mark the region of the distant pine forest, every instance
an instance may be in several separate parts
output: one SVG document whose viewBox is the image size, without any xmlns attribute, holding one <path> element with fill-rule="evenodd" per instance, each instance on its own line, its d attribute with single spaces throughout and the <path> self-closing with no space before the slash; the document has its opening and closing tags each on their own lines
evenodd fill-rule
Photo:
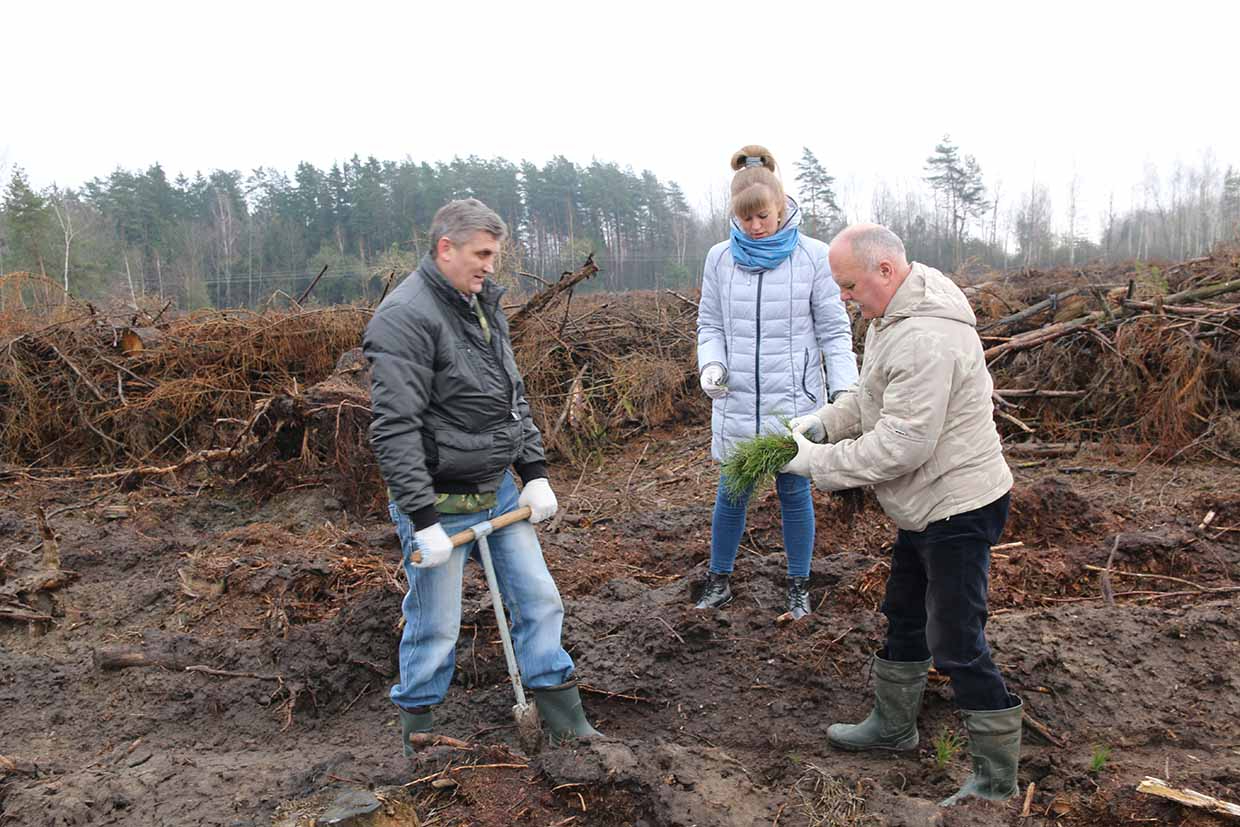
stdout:
<svg viewBox="0 0 1240 827">
<path fill-rule="evenodd" d="M 601 270 L 591 289 L 691 289 L 698 284 L 706 250 L 727 235 L 727 203 L 720 195 L 705 211 L 693 208 L 679 184 L 610 161 L 580 165 L 558 155 L 543 165 L 471 157 L 444 162 L 390 161 L 355 157 L 324 170 L 303 161 L 290 175 L 277 169 L 219 170 L 170 180 L 161 165 L 113 172 L 76 188 L 53 186 L 35 190 L 19 165 L 0 172 L 0 274 L 23 271 L 43 276 L 79 299 L 159 297 L 182 307 L 260 307 L 274 295 L 297 296 L 326 268 L 312 299 L 325 304 L 377 298 L 389 276 L 407 274 L 426 251 L 431 217 L 451 198 L 478 197 L 502 215 L 511 231 L 499 279 L 523 290 L 578 266 L 592 252 Z M 1148 169 L 1144 182 L 1121 184 L 1135 206 L 1123 212 L 1095 207 L 1088 221 L 1078 209 L 1078 180 L 1056 195 L 1036 183 L 1017 193 L 988 183 L 977 161 L 945 136 L 924 161 L 925 177 L 902 187 L 880 183 L 868 204 L 841 204 L 831 170 L 807 147 L 781 171 L 786 188 L 802 207 L 802 232 L 827 240 L 851 219 L 887 224 L 905 240 L 911 258 L 948 270 L 1045 268 L 1103 260 L 1189 258 L 1236 237 L 1240 219 L 1240 172 L 1204 161 L 1196 167 L 1178 166 L 1167 176 Z"/>
</svg>

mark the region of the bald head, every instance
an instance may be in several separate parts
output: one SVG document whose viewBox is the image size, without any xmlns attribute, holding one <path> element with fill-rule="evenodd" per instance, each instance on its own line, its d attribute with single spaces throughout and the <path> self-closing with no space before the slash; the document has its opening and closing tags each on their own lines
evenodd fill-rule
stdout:
<svg viewBox="0 0 1240 827">
<path fill-rule="evenodd" d="M 842 300 L 855 302 L 860 306 L 863 317 L 869 319 L 882 316 L 891 299 L 911 270 L 902 241 L 890 230 L 878 224 L 856 224 L 845 228 L 830 243 L 829 261 L 833 277 L 840 288 Z"/>
<path fill-rule="evenodd" d="M 898 266 L 907 266 L 906 253 L 903 243 L 897 235 L 886 227 L 876 224 L 855 224 L 849 226 L 836 235 L 830 244 L 833 254 L 838 248 L 854 257 L 859 265 L 868 270 L 877 269 L 881 261 L 886 260 Z"/>
</svg>

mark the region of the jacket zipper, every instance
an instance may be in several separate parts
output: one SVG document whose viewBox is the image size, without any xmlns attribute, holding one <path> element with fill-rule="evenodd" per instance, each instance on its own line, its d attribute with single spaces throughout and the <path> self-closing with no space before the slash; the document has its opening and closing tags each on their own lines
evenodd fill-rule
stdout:
<svg viewBox="0 0 1240 827">
<path fill-rule="evenodd" d="M 757 273 L 758 282 L 755 309 L 755 435 L 759 434 L 761 429 L 761 388 L 760 369 L 761 333 L 761 308 L 763 276 L 767 270 L 762 270 Z"/>
<path fill-rule="evenodd" d="M 515 391 L 516 385 L 512 377 L 508 372 L 503 353 L 503 344 L 498 334 L 492 317 L 488 316 L 487 320 L 491 330 L 491 342 L 487 344 L 485 333 L 482 329 L 481 323 L 473 312 L 471 307 L 467 311 L 467 322 L 471 330 L 476 328 L 477 338 L 475 345 L 479 347 L 481 353 L 489 353 L 490 358 L 496 361 L 500 372 L 504 377 L 507 383 L 508 396 L 510 404 L 510 414 L 513 421 L 521 421 L 517 409 Z M 485 306 L 478 297 L 478 306 L 483 315 L 487 315 Z"/>
<path fill-rule="evenodd" d="M 508 386 L 508 396 L 510 403 L 510 413 L 513 421 L 521 421 L 517 410 L 516 389 L 516 383 L 508 370 L 504 355 L 503 342 L 497 332 L 494 320 L 488 316 L 488 323 L 491 329 L 491 341 L 489 345 L 492 358 L 496 359 L 501 373 L 505 376 Z M 480 306 L 485 316 L 486 310 L 480 302 Z"/>
</svg>

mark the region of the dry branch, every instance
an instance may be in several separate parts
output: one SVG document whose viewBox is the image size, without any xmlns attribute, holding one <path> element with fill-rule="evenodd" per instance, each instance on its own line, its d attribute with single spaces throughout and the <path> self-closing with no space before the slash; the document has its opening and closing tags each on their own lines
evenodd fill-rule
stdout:
<svg viewBox="0 0 1240 827">
<path fill-rule="evenodd" d="M 52 616 L 43 614 L 19 607 L 0 605 L 0 619 L 17 621 L 22 622 L 47 622 L 53 620 Z"/>
<path fill-rule="evenodd" d="M 175 660 L 164 654 L 127 646 L 114 646 L 97 649 L 93 652 L 92 657 L 95 667 L 103 671 L 114 671 L 128 668 L 154 666 L 166 668 L 178 668 Z"/>
<path fill-rule="evenodd" d="M 409 743 L 416 750 L 439 746 L 447 746 L 459 749 L 471 749 L 472 745 L 467 742 L 441 734 L 429 733 L 411 733 L 409 737 Z"/>
<path fill-rule="evenodd" d="M 1105 320 L 1109 320 L 1121 315 L 1129 315 L 1136 309 L 1127 307 L 1113 313 L 1109 308 L 1077 318 L 1052 324 L 1014 337 L 1010 340 L 985 350 L 984 355 L 988 362 L 1005 353 L 1032 348 L 1073 332 L 1083 327 Z M 1191 289 L 1167 296 L 1158 303 L 1159 307 L 1204 299 L 1240 290 L 1240 279 L 1235 279 L 1224 283 Z"/>
<path fill-rule="evenodd" d="M 1052 745 L 1061 748 L 1065 746 L 1063 740 L 1057 736 L 1044 724 L 1033 717 L 1027 705 L 1026 706 L 1022 718 L 1023 724 L 1032 730 Z"/>
<path fill-rule="evenodd" d="M 979 333 L 994 329 L 1013 325 L 1036 316 L 1043 311 L 1056 309 L 1060 302 L 1086 292 L 1090 289 L 1082 286 L 1055 294 L 1008 316 L 978 327 Z"/>
<path fill-rule="evenodd" d="M 1186 788 L 1182 789 L 1171 788 L 1165 780 L 1147 776 L 1136 788 L 1138 792 L 1173 801 L 1182 805 L 1206 811 L 1213 814 L 1234 819 L 1240 819 L 1240 806 Z"/>
<path fill-rule="evenodd" d="M 192 665 L 184 668 L 184 671 L 205 674 L 215 676 L 233 678 L 244 678 L 257 680 L 278 682 L 283 684 L 284 680 L 283 676 L 277 675 L 267 675 L 249 672 L 241 672 L 222 670 L 202 665 Z"/>
<path fill-rule="evenodd" d="M 1073 455 L 1079 451 L 1080 445 L 1057 443 L 1050 444 L 1042 443 L 1012 443 L 1004 445 L 1004 452 L 1008 454 L 1028 456 L 1047 457 L 1056 457 Z"/>
<path fill-rule="evenodd" d="M 1033 797 L 1036 787 L 1035 782 L 1030 782 L 1027 788 L 1020 815 L 1023 819 L 1031 816 L 1031 808 Z"/>
<path fill-rule="evenodd" d="M 1023 389 L 995 389 L 995 394 L 1005 398 L 1024 398 L 1033 397 L 1056 398 L 1080 398 L 1088 393 L 1084 390 L 1055 390 L 1035 388 L 1027 388 Z"/>
<path fill-rule="evenodd" d="M 324 265 L 320 272 L 318 274 L 310 283 L 296 301 L 297 305 L 303 305 L 310 294 L 326 272 L 329 265 Z"/>
<path fill-rule="evenodd" d="M 564 273 L 559 281 L 547 289 L 538 293 L 533 297 L 520 309 L 509 317 L 509 322 L 515 332 L 529 315 L 535 314 L 552 302 L 556 297 L 597 273 L 599 269 L 593 260 L 593 253 L 590 253 L 581 268 L 571 273 Z"/>
</svg>

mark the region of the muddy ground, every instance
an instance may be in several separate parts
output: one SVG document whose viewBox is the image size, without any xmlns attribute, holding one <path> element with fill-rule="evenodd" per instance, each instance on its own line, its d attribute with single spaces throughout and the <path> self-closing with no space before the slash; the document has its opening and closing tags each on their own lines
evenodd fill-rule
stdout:
<svg viewBox="0 0 1240 827">
<path fill-rule="evenodd" d="M 946 747 L 964 733 L 945 683 L 932 681 L 920 720 L 922 744 L 900 755 L 842 754 L 826 744 L 829 723 L 856 720 L 868 709 L 867 661 L 883 635 L 880 602 L 892 529 L 873 499 L 819 495 L 812 617 L 793 625 L 778 625 L 784 573 L 776 497 L 756 497 L 734 580 L 735 603 L 716 614 L 691 610 L 692 591 L 705 571 L 716 468 L 705 459 L 708 433 L 695 427 L 646 436 L 583 468 L 553 467 L 562 513 L 539 531 L 567 606 L 565 640 L 578 665 L 588 711 L 608 740 L 526 756 L 518 746 L 502 652 L 480 574 L 471 566 L 455 683 L 439 715 L 441 732 L 469 743 L 427 747 L 412 760 L 401 757 L 396 711 L 386 697 L 394 676 L 401 586 L 398 545 L 386 518 L 349 516 L 332 490 L 303 486 L 258 504 L 243 490 L 182 480 L 132 490 L 15 478 L 0 491 L 0 588 L 50 567 L 35 514 L 41 505 L 56 536 L 64 585 L 36 596 L 48 620 L 0 622 L 0 825 L 307 825 L 331 822 L 345 792 L 380 808 L 356 825 L 1097 825 L 1225 823 L 1134 791 L 1146 774 L 1234 802 L 1240 801 L 1240 470 L 1228 463 L 1158 462 L 1133 449 L 1015 465 L 1012 521 L 992 566 L 990 639 L 1000 666 L 1029 711 L 1020 772 L 1021 792 L 1034 785 L 1027 818 L 1020 815 L 1025 800 L 936 809 L 967 773 L 967 757 Z M 1109 606 L 1096 571 L 1113 553 L 1114 576 Z"/>
</svg>

